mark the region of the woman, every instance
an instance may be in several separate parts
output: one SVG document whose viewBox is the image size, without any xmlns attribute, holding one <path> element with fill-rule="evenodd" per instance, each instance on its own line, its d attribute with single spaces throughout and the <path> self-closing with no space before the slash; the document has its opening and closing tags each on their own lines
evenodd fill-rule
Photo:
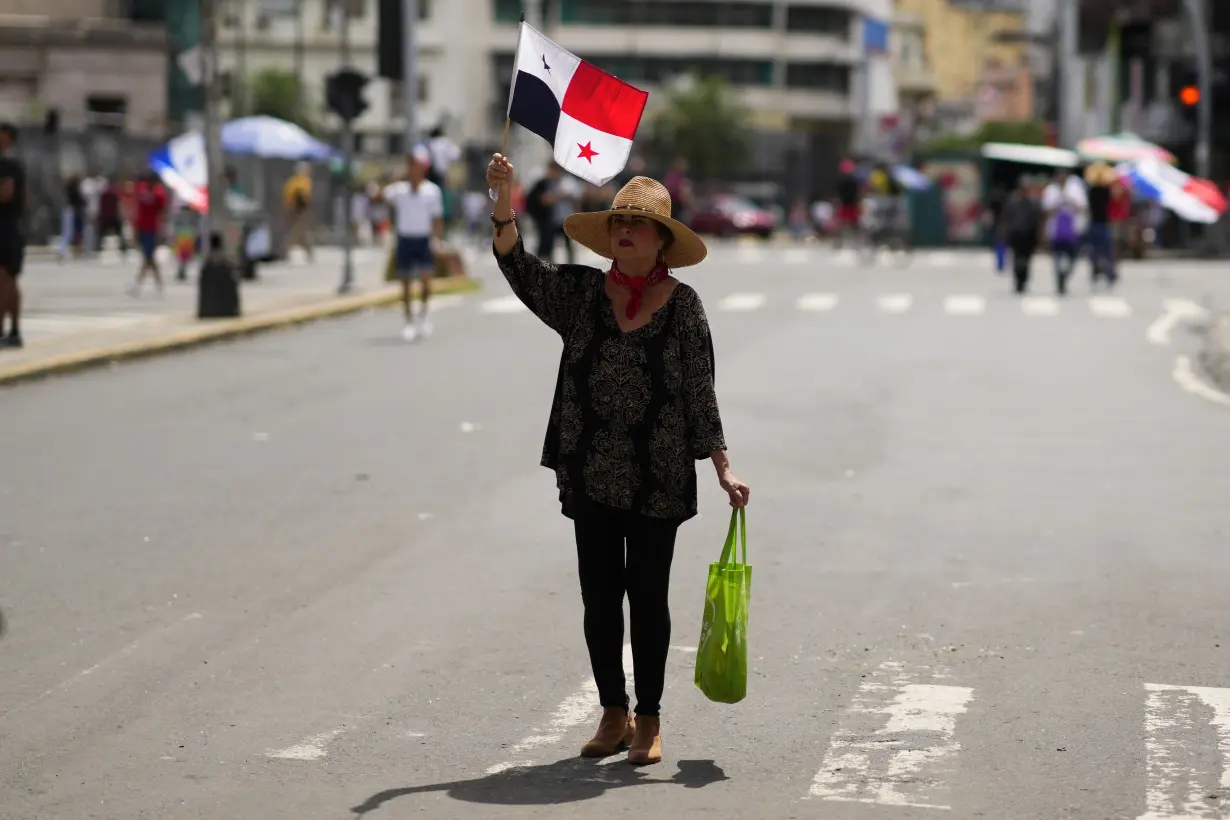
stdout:
<svg viewBox="0 0 1230 820">
<path fill-rule="evenodd" d="M 1089 223 L 1086 235 L 1090 250 L 1091 272 L 1091 285 L 1096 288 L 1099 277 L 1104 277 L 1108 287 L 1112 287 L 1117 283 L 1116 254 L 1110 216 L 1112 188 L 1119 178 L 1111 167 L 1101 162 L 1089 165 L 1085 173 L 1087 189 Z"/>
<path fill-rule="evenodd" d="M 670 638 L 669 577 L 677 528 L 697 512 L 695 460 L 710 459 L 732 507 L 747 505 L 750 488 L 731 473 L 714 386 L 713 348 L 706 316 L 696 291 L 671 276 L 668 270 L 700 263 L 708 252 L 699 237 L 671 216 L 671 198 L 662 184 L 641 176 L 628 182 L 605 211 L 571 214 L 563 226 L 570 239 L 614 262 L 606 273 L 583 265 L 554 266 L 525 252 L 511 205 L 514 168 L 497 153 L 487 168 L 487 185 L 498 192 L 493 211 L 494 251 L 502 271 L 517 297 L 563 339 L 564 345 L 542 460 L 556 474 L 563 514 L 573 520 L 584 614 L 584 633 L 603 711 L 595 736 L 581 748 L 582 757 L 606 757 L 627 746 L 629 763 L 648 764 L 662 760 L 659 710 Z M 622 663 L 624 591 L 629 599 L 636 696 L 635 719 L 630 711 Z"/>
</svg>

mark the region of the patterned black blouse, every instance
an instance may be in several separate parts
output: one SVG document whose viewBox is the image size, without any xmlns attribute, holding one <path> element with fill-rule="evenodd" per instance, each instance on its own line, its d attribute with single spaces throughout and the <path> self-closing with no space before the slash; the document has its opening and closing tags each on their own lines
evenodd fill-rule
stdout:
<svg viewBox="0 0 1230 820">
<path fill-rule="evenodd" d="M 697 484 L 695 462 L 726 448 L 714 384 L 714 352 L 707 319 L 698 293 L 682 282 L 646 325 L 626 333 L 621 330 L 604 289 L 605 273 L 583 265 L 556 266 L 527 253 L 520 238 L 514 248 L 497 262 L 515 295 L 538 317 L 561 336 L 564 344 L 541 464 L 555 471 L 564 515 L 569 515 L 570 500 L 579 494 L 595 502 L 655 518 L 684 521 L 697 513 Z"/>
</svg>

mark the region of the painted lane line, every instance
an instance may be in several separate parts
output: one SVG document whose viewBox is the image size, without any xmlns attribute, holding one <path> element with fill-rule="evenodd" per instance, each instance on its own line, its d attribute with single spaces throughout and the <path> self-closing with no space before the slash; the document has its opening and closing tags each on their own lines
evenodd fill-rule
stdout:
<svg viewBox="0 0 1230 820">
<path fill-rule="evenodd" d="M 763 250 L 755 247 L 739 247 L 737 255 L 739 261 L 746 264 L 754 264 L 762 262 L 765 257 Z"/>
<path fill-rule="evenodd" d="M 596 682 L 590 677 L 578 691 L 564 699 L 543 726 L 538 727 L 509 750 L 511 755 L 524 755 L 532 750 L 558 743 L 569 731 L 592 721 L 598 710 L 599 702 Z M 520 757 L 496 764 L 485 771 L 491 776 L 515 767 L 533 765 L 533 760 Z M 629 687 L 633 685 L 634 681 L 631 645 L 625 644 L 623 652 L 623 664 Z"/>
<path fill-rule="evenodd" d="M 1124 318 L 1130 316 L 1132 312 L 1129 304 L 1121 297 L 1098 296 L 1089 298 L 1089 307 L 1094 315 L 1103 318 Z"/>
<path fill-rule="evenodd" d="M 978 315 L 984 312 L 986 304 L 985 300 L 982 296 L 958 295 L 946 297 L 944 306 L 947 313 L 955 315 Z"/>
<path fill-rule="evenodd" d="M 1219 807 L 1207 798 L 1212 794 L 1225 794 L 1230 787 L 1230 688 L 1196 687 L 1146 683 L 1146 811 L 1137 820 L 1176 820 L 1180 818 L 1230 818 L 1230 808 Z M 1215 740 L 1220 767 L 1214 765 L 1211 755 L 1202 756 L 1193 752 L 1209 740 Z"/>
<path fill-rule="evenodd" d="M 481 312 L 491 314 L 511 314 L 523 312 L 528 310 L 522 302 L 515 296 L 505 296 L 484 301 L 480 307 Z"/>
<path fill-rule="evenodd" d="M 266 753 L 266 757 L 288 760 L 311 761 L 326 757 L 328 744 L 344 732 L 346 727 L 341 727 L 307 738 L 299 743 L 280 750 L 272 750 Z"/>
<path fill-rule="evenodd" d="M 1059 303 L 1055 298 L 1047 296 L 1036 297 L 1025 297 L 1021 303 L 1023 313 L 1030 316 L 1054 316 L 1059 314 Z"/>
<path fill-rule="evenodd" d="M 955 257 L 952 253 L 946 252 L 933 252 L 927 256 L 927 261 L 929 265 L 937 267 L 952 265 L 955 261 Z"/>
<path fill-rule="evenodd" d="M 1172 371 L 1172 376 L 1178 385 L 1188 392 L 1212 402 L 1230 408 L 1230 396 L 1203 381 L 1194 371 L 1191 361 L 1187 356 L 1178 356 Z"/>
<path fill-rule="evenodd" d="M 719 308 L 724 311 L 731 312 L 748 312 L 756 310 L 763 306 L 767 300 L 763 294 L 755 293 L 734 293 L 723 298 L 720 303 Z"/>
<path fill-rule="evenodd" d="M 788 248 L 783 255 L 783 262 L 786 264 L 794 265 L 807 264 L 811 259 L 811 253 L 809 249 L 803 248 Z"/>
<path fill-rule="evenodd" d="M 903 807 L 950 809 L 949 805 L 940 802 L 949 788 L 944 776 L 953 767 L 952 759 L 961 748 L 955 739 L 956 717 L 965 712 L 974 690 L 966 687 L 913 683 L 914 677 L 901 663 L 887 662 L 863 681 L 842 727 L 831 737 L 830 746 L 807 797 L 840 802 L 856 802 Z M 882 721 L 885 714 L 889 718 L 878 728 L 871 728 Z"/>
<path fill-rule="evenodd" d="M 1171 332 L 1178 326 L 1187 321 L 1198 321 L 1207 318 L 1208 311 L 1199 305 L 1188 300 L 1167 299 L 1163 303 L 1163 313 L 1149 327 L 1146 334 L 1148 340 L 1155 345 L 1164 346 L 1169 344 Z"/>
<path fill-rule="evenodd" d="M 836 307 L 838 300 L 838 295 L 829 293 L 811 293 L 801 296 L 796 302 L 796 308 L 801 311 L 810 312 L 823 312 L 831 310 Z"/>
<path fill-rule="evenodd" d="M 908 294 L 893 294 L 879 297 L 877 303 L 880 309 L 884 312 L 894 314 L 900 314 L 909 310 L 912 304 L 912 297 Z"/>
</svg>

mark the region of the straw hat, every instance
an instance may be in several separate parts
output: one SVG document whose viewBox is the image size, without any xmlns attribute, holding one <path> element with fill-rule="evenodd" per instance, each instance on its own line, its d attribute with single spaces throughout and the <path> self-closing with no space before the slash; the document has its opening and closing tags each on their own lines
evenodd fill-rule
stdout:
<svg viewBox="0 0 1230 820">
<path fill-rule="evenodd" d="M 703 241 L 687 226 L 671 217 L 671 199 L 668 191 L 660 182 L 643 176 L 635 176 L 615 195 L 610 209 L 594 212 L 574 213 L 566 218 L 563 229 L 568 237 L 602 257 L 613 259 L 608 223 L 611 216 L 618 214 L 638 216 L 660 223 L 668 228 L 674 239 L 663 251 L 663 261 L 669 268 L 679 268 L 698 264 L 707 256 L 707 249 Z"/>
<path fill-rule="evenodd" d="M 1117 180 L 1118 176 L 1114 170 L 1108 165 L 1102 162 L 1095 162 L 1086 168 L 1084 176 L 1086 183 L 1093 186 L 1109 186 Z"/>
</svg>

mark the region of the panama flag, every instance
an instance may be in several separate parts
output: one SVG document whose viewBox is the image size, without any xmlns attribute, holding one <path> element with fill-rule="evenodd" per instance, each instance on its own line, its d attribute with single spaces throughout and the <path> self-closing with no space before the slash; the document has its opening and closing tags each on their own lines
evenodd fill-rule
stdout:
<svg viewBox="0 0 1230 820">
<path fill-rule="evenodd" d="M 522 22 L 507 113 L 508 118 L 553 144 L 555 161 L 567 171 L 595 185 L 604 185 L 624 170 L 649 94 L 626 83 L 571 54 L 527 24 Z"/>
</svg>

